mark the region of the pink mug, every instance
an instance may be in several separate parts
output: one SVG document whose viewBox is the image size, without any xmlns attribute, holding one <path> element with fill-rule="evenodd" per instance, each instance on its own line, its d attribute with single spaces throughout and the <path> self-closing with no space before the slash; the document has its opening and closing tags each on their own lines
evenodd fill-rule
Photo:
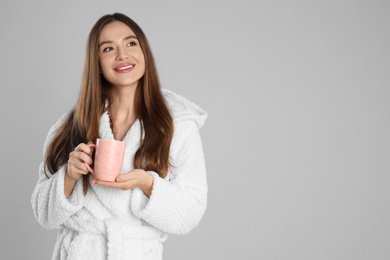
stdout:
<svg viewBox="0 0 390 260">
<path fill-rule="evenodd" d="M 85 164 L 89 171 L 94 174 L 97 180 L 109 181 L 110 182 L 115 182 L 116 178 L 121 172 L 124 156 L 126 144 L 125 142 L 118 141 L 114 140 L 102 139 L 97 139 L 96 144 L 88 144 L 89 147 L 95 148 L 94 169 L 92 169 L 86 162 Z"/>
</svg>

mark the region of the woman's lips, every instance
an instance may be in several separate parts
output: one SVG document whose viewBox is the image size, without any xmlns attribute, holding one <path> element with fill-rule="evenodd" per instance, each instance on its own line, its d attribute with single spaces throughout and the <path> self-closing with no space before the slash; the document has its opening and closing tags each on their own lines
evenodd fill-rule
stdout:
<svg viewBox="0 0 390 260">
<path fill-rule="evenodd" d="M 127 73 L 131 71 L 132 71 L 135 66 L 135 64 L 129 63 L 124 63 L 122 64 L 121 64 L 115 67 L 114 70 L 119 73 Z"/>
</svg>

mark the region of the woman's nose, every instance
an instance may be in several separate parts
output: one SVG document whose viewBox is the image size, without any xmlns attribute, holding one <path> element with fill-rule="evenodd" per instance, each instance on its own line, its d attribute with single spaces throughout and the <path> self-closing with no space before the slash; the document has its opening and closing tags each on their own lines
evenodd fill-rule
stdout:
<svg viewBox="0 0 390 260">
<path fill-rule="evenodd" d="M 117 60 L 123 60 L 128 58 L 128 55 L 125 49 L 126 48 L 120 47 L 118 48 L 117 49 Z"/>
</svg>

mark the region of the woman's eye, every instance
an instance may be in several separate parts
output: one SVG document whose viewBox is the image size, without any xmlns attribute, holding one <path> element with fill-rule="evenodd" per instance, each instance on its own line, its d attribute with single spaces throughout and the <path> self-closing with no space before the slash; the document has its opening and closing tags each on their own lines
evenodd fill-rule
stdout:
<svg viewBox="0 0 390 260">
<path fill-rule="evenodd" d="M 104 48 L 103 51 L 104 52 L 105 52 L 113 50 L 113 48 L 111 47 L 106 47 L 108 48 Z"/>
<path fill-rule="evenodd" d="M 129 46 L 135 46 L 137 44 L 134 42 L 130 42 L 126 45 Z"/>
</svg>

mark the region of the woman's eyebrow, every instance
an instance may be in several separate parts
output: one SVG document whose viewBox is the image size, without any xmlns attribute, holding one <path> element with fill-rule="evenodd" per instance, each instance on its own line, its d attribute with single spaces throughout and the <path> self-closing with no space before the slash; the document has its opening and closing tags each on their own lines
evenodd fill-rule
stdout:
<svg viewBox="0 0 390 260">
<path fill-rule="evenodd" d="M 139 40 L 138 39 L 136 36 L 132 35 L 125 37 L 121 40 L 125 41 L 129 39 L 133 39 L 132 38 Z M 103 44 L 110 44 L 113 42 L 111 41 L 104 41 L 100 43 L 98 47 L 100 48 Z"/>
<path fill-rule="evenodd" d="M 126 36 L 128 37 L 123 38 L 123 41 L 125 41 L 132 38 L 139 40 L 138 39 L 136 36 L 132 35 L 130 36 Z"/>
</svg>

